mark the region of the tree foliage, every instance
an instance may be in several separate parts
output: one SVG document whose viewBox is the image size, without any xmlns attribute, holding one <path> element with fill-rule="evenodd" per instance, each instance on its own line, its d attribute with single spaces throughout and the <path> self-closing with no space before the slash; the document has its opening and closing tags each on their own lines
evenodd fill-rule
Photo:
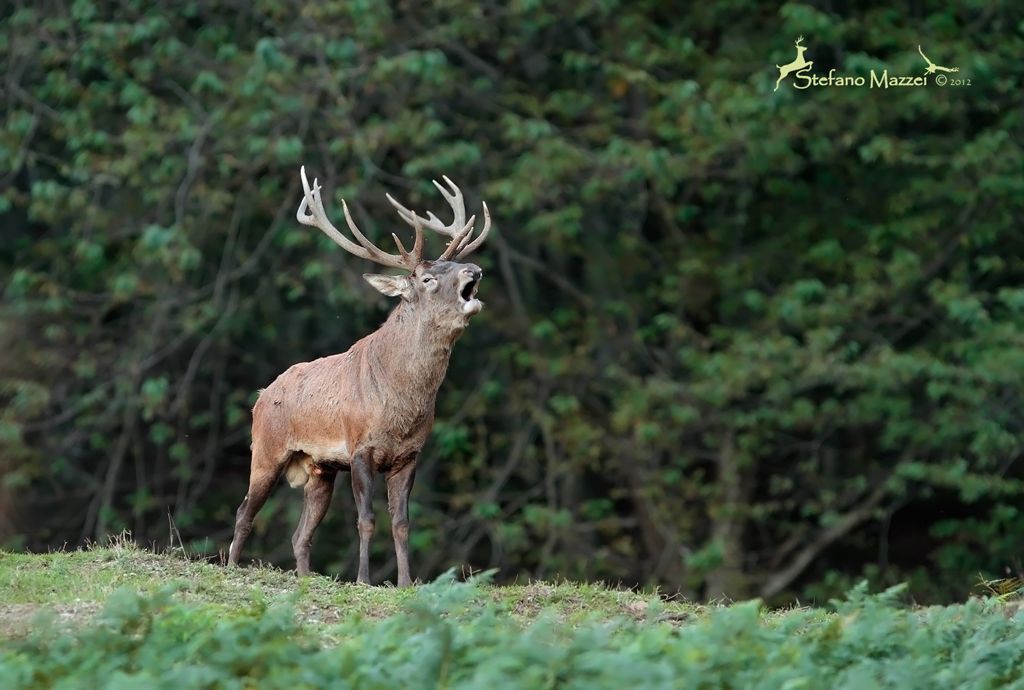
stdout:
<svg viewBox="0 0 1024 690">
<path fill-rule="evenodd" d="M 36 549 L 131 528 L 139 540 L 166 539 L 168 515 L 194 548 L 222 548 L 246 482 L 249 412 L 256 391 L 292 363 L 340 351 L 380 323 L 388 305 L 361 283 L 364 264 L 294 220 L 300 163 L 320 177 L 336 211 L 343 196 L 376 238 L 394 229 L 387 190 L 419 209 L 438 203 L 429 180 L 445 173 L 493 210 L 496 232 L 480 256 L 486 309 L 458 344 L 439 404 L 438 423 L 413 495 L 413 567 L 426 578 L 456 563 L 500 568 L 503 577 L 561 575 L 659 584 L 698 595 L 830 595 L 864 574 L 884 582 L 910 577 L 920 597 L 960 597 L 977 572 L 996 576 L 1017 565 L 1022 529 L 1021 408 L 1024 244 L 1016 226 L 1024 213 L 1019 15 L 1011 3 L 924 4 L 902 13 L 878 3 L 841 11 L 829 5 L 788 3 L 777 9 L 730 2 L 671 9 L 662 3 L 594 3 L 572 8 L 536 3 L 257 2 L 237 9 L 190 1 L 168 14 L 141 2 L 8 5 L 0 45 L 6 68 L 0 147 L 0 269 L 3 281 L 0 437 L 7 541 Z M 819 69 L 919 73 L 918 43 L 973 80 L 969 88 L 771 90 L 796 36 L 805 35 Z M 258 518 L 251 551 L 285 564 L 300 501 L 279 491 Z M 319 536 L 316 560 L 329 571 L 351 571 L 354 515 L 342 499 Z M 388 539 L 377 539 L 378 578 L 391 574 Z"/>
</svg>

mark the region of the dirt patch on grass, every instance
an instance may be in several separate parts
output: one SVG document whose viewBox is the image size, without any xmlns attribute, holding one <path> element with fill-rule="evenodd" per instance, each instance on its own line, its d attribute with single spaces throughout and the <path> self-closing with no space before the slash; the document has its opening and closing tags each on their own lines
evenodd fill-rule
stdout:
<svg viewBox="0 0 1024 690">
<path fill-rule="evenodd" d="M 512 610 L 515 615 L 525 618 L 535 617 L 550 601 L 554 588 L 544 584 L 534 583 L 525 587 L 520 595 L 519 600 L 514 605 Z M 497 599 L 505 595 L 496 589 L 493 594 Z"/>
<path fill-rule="evenodd" d="M 97 603 L 89 602 L 79 602 L 81 603 L 45 605 L 41 604 L 18 604 L 0 605 L 0 638 L 7 639 L 26 636 L 40 625 L 52 624 L 59 630 L 68 630 L 76 628 L 91 620 L 102 607 Z"/>
</svg>

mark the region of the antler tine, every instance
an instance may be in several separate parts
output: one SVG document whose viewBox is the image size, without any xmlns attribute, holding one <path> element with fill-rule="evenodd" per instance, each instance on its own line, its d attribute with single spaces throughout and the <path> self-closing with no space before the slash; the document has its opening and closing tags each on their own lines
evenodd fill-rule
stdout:
<svg viewBox="0 0 1024 690">
<path fill-rule="evenodd" d="M 474 251 L 484 242 L 488 235 L 491 225 L 491 217 L 486 202 L 483 202 L 484 221 L 484 225 L 479 235 L 461 249 L 456 256 L 456 260 L 460 260 Z"/>
<path fill-rule="evenodd" d="M 471 235 L 475 221 L 475 214 L 469 220 L 460 232 L 455 235 L 439 258 L 439 260 L 450 260 L 455 253 L 460 250 L 466 239 Z"/>
<path fill-rule="evenodd" d="M 422 259 L 423 238 L 422 225 L 418 220 L 414 220 L 413 224 L 415 231 L 415 239 L 413 249 L 411 253 L 407 252 L 402 242 L 396 233 L 391 234 L 402 256 L 410 265 L 414 266 L 420 263 Z"/>
<path fill-rule="evenodd" d="M 488 209 L 484 203 L 485 224 L 480 236 L 470 241 L 476 216 L 471 217 L 467 222 L 464 197 L 459 187 L 446 175 L 442 175 L 442 179 L 448 188 L 436 180 L 431 180 L 452 209 L 454 216 L 452 223 L 445 223 L 431 211 L 427 211 L 426 217 L 419 215 L 402 204 L 389 194 L 387 196 L 388 200 L 402 219 L 409 224 L 414 226 L 417 221 L 425 228 L 446 236 L 452 238 L 439 260 L 448 260 L 457 253 L 460 259 L 481 245 L 490 228 L 490 218 Z"/>
<path fill-rule="evenodd" d="M 304 195 L 296 214 L 296 220 L 301 223 L 313 227 L 317 227 L 348 252 L 367 259 L 371 258 L 363 248 L 350 241 L 336 229 L 326 216 L 320 196 L 320 187 L 316 178 L 311 189 L 303 165 L 300 172 Z"/>
<path fill-rule="evenodd" d="M 386 193 L 386 197 L 389 202 L 395 209 L 401 218 L 408 224 L 412 226 L 415 224 L 415 220 L 418 216 L 414 212 L 407 208 L 395 199 L 390 193 Z"/>
<path fill-rule="evenodd" d="M 400 203 L 393 197 L 389 194 L 386 194 L 388 200 L 402 219 L 409 225 L 414 226 L 417 221 L 421 223 L 423 227 L 445 235 L 450 236 L 454 234 L 454 230 L 451 226 L 444 224 L 433 212 L 427 211 L 427 217 L 420 216 Z"/>
<path fill-rule="evenodd" d="M 416 256 L 418 261 L 422 261 L 424 244 L 424 237 L 422 224 L 417 217 L 413 222 L 413 226 L 415 231 L 415 238 L 413 252 Z"/>
<path fill-rule="evenodd" d="M 390 234 L 394 240 L 399 251 L 401 256 L 406 260 L 410 258 L 408 253 L 400 239 L 395 232 Z"/>
<path fill-rule="evenodd" d="M 410 209 L 404 206 L 388 193 L 387 198 L 405 222 L 412 225 L 414 218 L 418 218 L 424 227 L 449 237 L 454 237 L 460 233 L 466 222 L 466 215 L 464 199 L 460 189 L 445 176 L 442 177 L 451 186 L 453 191 L 446 190 L 436 179 L 432 181 L 453 210 L 454 218 L 451 223 L 445 223 L 431 211 L 427 211 L 426 217 L 420 216 Z"/>
<path fill-rule="evenodd" d="M 348 211 L 347 204 L 343 201 L 344 214 L 349 228 L 362 246 L 357 245 L 343 235 L 328 219 L 323 204 L 318 181 L 316 177 L 311 189 L 303 165 L 300 172 L 304 195 L 296 214 L 297 222 L 318 228 L 345 250 L 357 256 L 386 266 L 411 270 L 416 264 L 410 265 L 404 251 L 401 256 L 384 252 L 371 243 L 357 228 Z"/>
<path fill-rule="evenodd" d="M 375 261 L 387 265 L 391 265 L 398 268 L 408 268 L 404 247 L 400 247 L 401 255 L 399 256 L 385 252 L 377 247 L 364 236 L 358 228 L 352 218 L 346 203 L 343 199 L 343 212 L 348 226 L 351 232 L 369 253 L 373 255 Z"/>
<path fill-rule="evenodd" d="M 449 178 L 445 174 L 441 176 L 451 189 L 450 193 L 446 190 L 436 180 L 432 180 L 432 182 L 452 208 L 454 214 L 454 218 L 451 224 L 445 227 L 450 231 L 447 234 L 454 236 L 457 228 L 461 228 L 465 225 L 466 219 L 466 214 L 464 198 L 460 188 Z M 431 218 L 439 223 L 441 222 L 432 213 L 428 213 Z"/>
</svg>

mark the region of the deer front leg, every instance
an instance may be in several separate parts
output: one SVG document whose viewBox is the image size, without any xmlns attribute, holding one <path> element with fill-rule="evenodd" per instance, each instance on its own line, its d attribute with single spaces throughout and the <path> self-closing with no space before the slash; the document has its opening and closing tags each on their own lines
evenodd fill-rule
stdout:
<svg viewBox="0 0 1024 690">
<path fill-rule="evenodd" d="M 353 492 L 357 513 L 357 527 L 359 535 L 359 560 L 357 582 L 363 584 L 369 584 L 369 547 L 375 525 L 372 501 L 372 491 L 374 475 L 370 459 L 366 453 L 357 453 L 351 461 L 351 479 Z"/>
<path fill-rule="evenodd" d="M 409 532 L 408 509 L 408 500 L 414 481 L 416 463 L 414 458 L 411 462 L 387 477 L 388 501 L 397 565 L 397 586 L 402 587 L 411 585 L 408 558 L 408 538 Z"/>
</svg>

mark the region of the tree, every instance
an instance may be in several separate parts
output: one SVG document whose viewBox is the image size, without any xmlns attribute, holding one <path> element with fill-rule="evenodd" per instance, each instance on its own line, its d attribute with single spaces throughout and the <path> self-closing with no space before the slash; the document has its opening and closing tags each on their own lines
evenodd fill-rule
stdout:
<svg viewBox="0 0 1024 690">
<path fill-rule="evenodd" d="M 1015 231 L 1024 191 L 1019 107 L 1021 39 L 1010 8 L 921 9 L 898 17 L 882 4 L 846 14 L 793 3 L 777 11 L 732 2 L 669 11 L 656 3 L 602 4 L 577 9 L 453 1 L 437 5 L 325 2 L 310 6 L 274 0 L 240 11 L 190 4 L 168 16 L 133 2 L 14 7 L 0 43 L 8 67 L 0 146 L 3 295 L 0 440 L 10 507 L 4 516 L 8 543 L 38 548 L 130 529 L 140 541 L 166 538 L 168 512 L 194 549 L 223 548 L 247 464 L 249 409 L 256 391 L 291 363 L 342 350 L 381 321 L 386 306 L 361 285 L 363 266 L 293 220 L 302 162 L 378 236 L 389 232 L 385 190 L 423 208 L 433 200 L 429 179 L 445 172 L 493 209 L 497 234 L 482 257 L 486 310 L 458 347 L 413 507 L 422 577 L 457 563 L 501 567 L 503 577 L 560 575 L 652 583 L 698 595 L 826 596 L 863 573 L 885 582 L 911 577 L 921 599 L 962 596 L 976 572 L 999 574 L 1019 556 L 1021 336 L 1021 239 Z M 916 46 L 973 81 L 971 87 L 771 89 L 799 34 L 817 71 L 915 73 L 924 70 Z M 279 490 L 258 521 L 253 547 L 285 565 L 299 500 Z M 315 554 L 328 570 L 352 569 L 352 546 L 326 529 Z"/>
</svg>

